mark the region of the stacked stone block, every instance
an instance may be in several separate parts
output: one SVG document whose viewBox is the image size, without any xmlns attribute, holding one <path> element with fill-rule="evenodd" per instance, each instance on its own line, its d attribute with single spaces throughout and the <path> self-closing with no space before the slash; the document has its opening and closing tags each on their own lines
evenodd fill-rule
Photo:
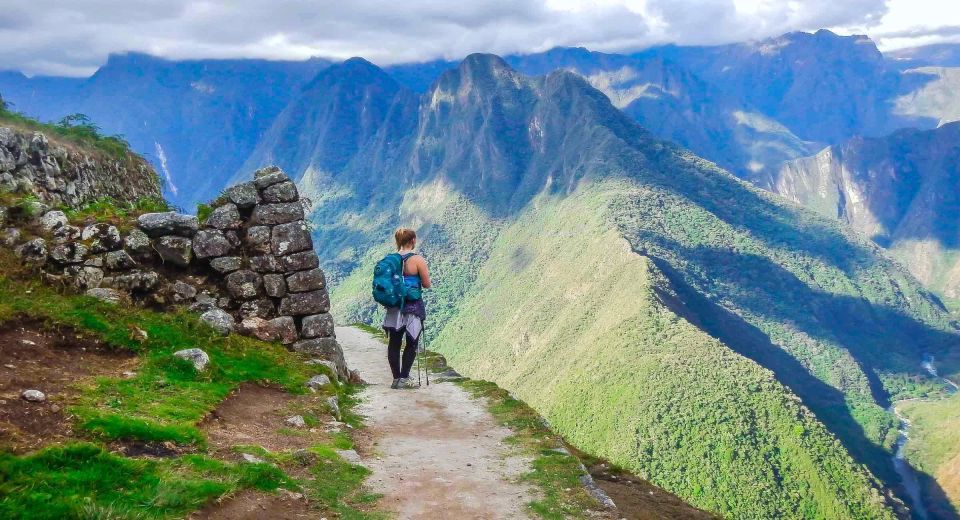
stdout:
<svg viewBox="0 0 960 520">
<path fill-rule="evenodd" d="M 110 302 L 136 297 L 157 304 L 187 305 L 223 334 L 234 331 L 268 341 L 278 341 L 296 350 L 334 362 L 340 377 L 349 377 L 335 336 L 325 278 L 312 242 L 303 206 L 295 184 L 277 167 L 268 167 L 256 172 L 253 180 L 229 188 L 213 205 L 211 213 L 202 224 L 196 216 L 169 212 L 141 214 L 134 227 L 124 236 L 114 225 L 93 223 L 82 227 L 72 226 L 63 212 L 36 208 L 30 212 L 39 216 L 28 227 L 39 227 L 43 236 L 22 242 L 20 228 L 9 228 L 2 239 L 13 246 L 22 260 L 40 266 L 48 280 L 57 281 Z M 1 216 L 6 219 L 9 212 L 5 208 Z"/>
</svg>

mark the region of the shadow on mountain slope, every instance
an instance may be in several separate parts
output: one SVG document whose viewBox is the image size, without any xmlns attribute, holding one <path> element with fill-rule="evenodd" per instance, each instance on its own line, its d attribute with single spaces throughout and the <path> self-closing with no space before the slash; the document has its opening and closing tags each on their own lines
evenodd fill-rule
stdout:
<svg viewBox="0 0 960 520">
<path fill-rule="evenodd" d="M 658 297 L 672 310 L 739 353 L 772 371 L 778 379 L 792 390 L 837 437 L 854 459 L 865 466 L 888 486 L 896 488 L 898 496 L 908 502 L 908 496 L 901 487 L 900 480 L 892 463 L 891 454 L 876 444 L 865 432 L 851 413 L 843 393 L 812 375 L 798 360 L 770 341 L 769 336 L 730 310 L 712 301 L 683 280 L 682 276 L 665 260 L 653 258 L 654 263 L 668 278 L 677 296 L 658 290 Z M 958 514 L 947 498 L 943 490 L 932 476 L 912 468 L 925 483 L 928 495 L 939 510 L 947 512 L 951 519 Z M 864 372 L 871 375 L 871 387 L 880 384 L 872 370 L 864 366 Z M 874 389 L 883 391 L 882 387 Z"/>
</svg>

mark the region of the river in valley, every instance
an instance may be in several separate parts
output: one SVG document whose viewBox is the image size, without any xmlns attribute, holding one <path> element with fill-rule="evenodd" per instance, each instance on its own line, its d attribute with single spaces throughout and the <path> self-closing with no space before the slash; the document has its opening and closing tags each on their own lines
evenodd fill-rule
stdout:
<svg viewBox="0 0 960 520">
<path fill-rule="evenodd" d="M 888 410 L 896 415 L 899 421 L 899 433 L 894 448 L 893 464 L 902 481 L 902 485 L 910 501 L 914 519 L 921 520 L 928 520 L 929 516 L 923 500 L 922 490 L 917 473 L 906 459 L 905 449 L 909 438 L 910 422 L 898 412 L 895 403 L 890 406 Z M 939 378 L 949 389 L 950 394 L 957 393 L 958 385 L 949 379 L 940 377 L 936 369 L 934 355 L 925 355 L 921 363 L 921 367 L 934 378 Z"/>
</svg>

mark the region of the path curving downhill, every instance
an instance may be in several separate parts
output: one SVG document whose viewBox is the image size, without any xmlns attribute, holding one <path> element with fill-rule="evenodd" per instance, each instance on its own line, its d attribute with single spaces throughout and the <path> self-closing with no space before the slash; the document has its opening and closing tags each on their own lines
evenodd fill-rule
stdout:
<svg viewBox="0 0 960 520">
<path fill-rule="evenodd" d="M 504 440 L 512 433 L 497 423 L 483 404 L 454 383 L 435 383 L 417 390 L 390 390 L 392 378 L 386 359 L 386 345 L 365 332 L 348 326 L 335 330 L 349 366 L 360 371 L 361 375 L 369 384 L 360 395 L 362 402 L 355 410 L 366 417 L 367 429 L 357 444 L 365 465 L 373 472 L 366 484 L 371 492 L 384 494 L 379 506 L 401 519 L 453 519 L 530 518 L 526 505 L 537 497 L 532 486 L 519 482 L 519 477 L 530 470 L 530 460 L 517 454 Z"/>
</svg>

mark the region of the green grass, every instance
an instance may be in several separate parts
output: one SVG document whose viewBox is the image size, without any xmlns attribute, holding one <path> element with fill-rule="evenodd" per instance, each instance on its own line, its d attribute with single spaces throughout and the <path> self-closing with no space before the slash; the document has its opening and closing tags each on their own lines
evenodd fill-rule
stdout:
<svg viewBox="0 0 960 520">
<path fill-rule="evenodd" d="M 80 429 L 98 438 L 150 441 L 165 441 L 202 446 L 205 440 L 195 424 L 225 398 L 232 389 L 245 382 L 274 385 L 294 393 L 305 393 L 304 382 L 312 375 L 327 368 L 306 366 L 281 345 L 265 343 L 237 335 L 221 336 L 188 312 L 161 313 L 104 303 L 85 296 L 62 294 L 40 283 L 0 277 L 0 322 L 18 315 L 72 327 L 101 339 L 113 348 L 138 352 L 140 363 L 135 376 L 128 379 L 99 378 L 68 411 L 76 416 Z M 173 351 L 200 346 L 210 355 L 211 362 L 206 371 L 197 373 L 190 363 L 173 357 Z M 148 339 L 142 342 L 134 332 L 139 329 L 145 331 Z M 13 260 L 6 255 L 4 266 L 12 266 Z"/>
<path fill-rule="evenodd" d="M 48 448 L 23 457 L 0 453 L 0 517 L 9 519 L 124 518 L 178 518 L 198 508 L 211 499 L 244 488 L 272 491 L 278 488 L 297 489 L 297 484 L 276 467 L 265 464 L 230 464 L 197 455 L 161 460 L 127 458 L 109 453 L 99 446 L 86 442 Z"/>
<path fill-rule="evenodd" d="M 531 408 L 491 382 L 465 379 L 456 383 L 474 396 L 487 400 L 489 410 L 498 422 L 512 430 L 513 435 L 506 440 L 512 444 L 519 447 L 533 459 L 531 471 L 523 476 L 523 480 L 532 484 L 542 493 L 542 497 L 528 504 L 532 511 L 540 517 L 549 520 L 561 520 L 571 518 L 590 518 L 589 511 L 598 509 L 596 501 L 587 494 L 579 480 L 584 473 L 580 463 L 573 455 L 559 451 L 565 445 L 545 424 L 541 417 Z"/>
<path fill-rule="evenodd" d="M 106 197 L 85 204 L 78 208 L 63 208 L 69 219 L 74 222 L 82 222 L 91 220 L 101 223 L 111 223 L 124 230 L 132 226 L 132 218 L 144 213 L 170 211 L 172 207 L 163 199 L 151 197 L 145 197 L 129 203 L 119 201 Z"/>
<path fill-rule="evenodd" d="M 361 508 L 373 503 L 380 497 L 362 492 L 360 488 L 363 482 L 370 474 L 370 470 L 361 466 L 354 465 L 342 459 L 331 446 L 315 446 L 308 450 L 317 456 L 319 462 L 312 467 L 311 472 L 315 478 L 306 482 L 304 491 L 310 498 L 323 504 L 324 508 L 335 512 L 338 517 L 345 520 L 375 520 L 387 517 L 378 513 L 365 511 Z"/>
</svg>

